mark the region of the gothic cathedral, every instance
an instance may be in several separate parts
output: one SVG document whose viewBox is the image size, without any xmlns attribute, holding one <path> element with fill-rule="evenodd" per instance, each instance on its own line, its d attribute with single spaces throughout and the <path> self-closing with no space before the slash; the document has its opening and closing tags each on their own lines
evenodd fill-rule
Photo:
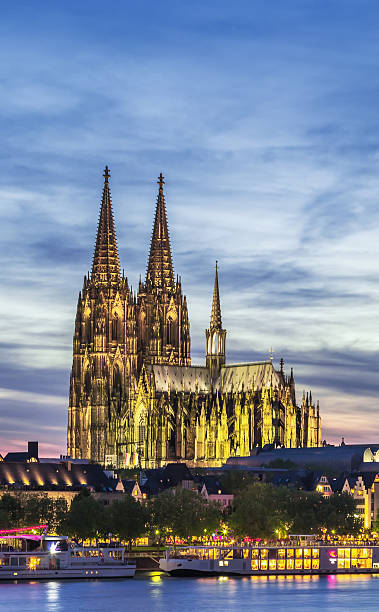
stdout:
<svg viewBox="0 0 379 612">
<path fill-rule="evenodd" d="M 319 407 L 314 405 L 311 394 L 303 397 L 301 405 L 297 405 L 293 372 L 286 377 L 282 360 L 278 371 L 274 366 L 272 360 L 227 366 L 225 357 L 226 333 L 222 326 L 217 264 L 216 266 L 210 324 L 205 332 L 206 346 L 206 366 L 192 366 L 190 354 L 190 330 L 186 297 L 182 293 L 181 281 L 174 276 L 163 186 L 164 182 L 162 173 L 158 181 L 159 189 L 145 282 L 140 281 L 137 295 L 132 293 L 126 277 L 121 275 L 109 184 L 109 171 L 107 166 L 104 173 L 104 187 L 91 275 L 84 276 L 83 290 L 79 293 L 73 341 L 73 356 L 68 415 L 68 454 L 73 458 L 87 458 L 106 466 L 120 467 L 137 466 L 154 468 L 179 459 L 193 466 L 219 466 L 230 456 L 247 456 L 254 447 L 268 445 L 292 447 L 321 445 L 321 431 Z"/>
</svg>

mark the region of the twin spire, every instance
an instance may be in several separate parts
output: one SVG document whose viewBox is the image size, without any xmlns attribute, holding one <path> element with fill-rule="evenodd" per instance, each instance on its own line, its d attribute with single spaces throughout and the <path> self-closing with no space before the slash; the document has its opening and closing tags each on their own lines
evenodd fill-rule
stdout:
<svg viewBox="0 0 379 612">
<path fill-rule="evenodd" d="M 116 236 L 111 200 L 109 184 L 110 171 L 107 165 L 104 171 L 104 184 L 100 214 L 98 226 L 96 243 L 93 260 L 91 280 L 96 284 L 117 285 L 120 281 L 120 270 Z"/>
<path fill-rule="evenodd" d="M 156 208 L 154 224 L 152 236 L 146 278 L 146 285 L 156 289 L 161 293 L 173 294 L 175 290 L 175 284 L 167 219 L 163 187 L 165 181 L 161 172 L 158 181 L 159 189 Z"/>
<path fill-rule="evenodd" d="M 110 173 L 107 165 L 104 171 L 104 185 L 92 269 L 92 281 L 98 284 L 106 284 L 117 285 L 120 281 L 120 267 L 109 184 Z M 146 283 L 160 292 L 172 294 L 175 290 L 175 286 L 170 243 L 163 187 L 164 183 L 164 178 L 161 172 L 158 180 L 159 190 L 158 195 L 146 277 Z M 221 311 L 218 278 L 218 264 L 216 260 L 216 265 L 210 329 L 222 329 Z"/>
</svg>

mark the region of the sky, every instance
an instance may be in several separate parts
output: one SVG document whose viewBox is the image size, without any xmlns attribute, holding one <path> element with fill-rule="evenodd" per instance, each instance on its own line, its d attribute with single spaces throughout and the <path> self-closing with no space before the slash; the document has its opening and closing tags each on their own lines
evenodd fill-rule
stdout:
<svg viewBox="0 0 379 612">
<path fill-rule="evenodd" d="M 157 192 L 156 177 L 163 172 L 175 270 L 181 277 L 189 308 L 193 364 L 204 363 L 205 329 L 209 321 L 215 260 L 219 260 L 219 278 L 228 363 L 268 359 L 271 346 L 277 366 L 282 356 L 287 373 L 293 365 L 299 403 L 304 389 L 320 400 L 324 439 L 331 443 L 378 443 L 379 277 L 379 5 L 376 0 L 280 0 L 271 2 L 256 0 L 129 1 L 21 2 L 3 4 L 0 23 L 0 452 L 23 450 L 28 440 L 39 440 L 42 456 L 65 454 L 69 375 L 72 359 L 72 335 L 78 292 L 91 265 L 105 165 L 111 166 L 111 188 L 121 264 L 134 288 L 145 271 Z"/>
</svg>

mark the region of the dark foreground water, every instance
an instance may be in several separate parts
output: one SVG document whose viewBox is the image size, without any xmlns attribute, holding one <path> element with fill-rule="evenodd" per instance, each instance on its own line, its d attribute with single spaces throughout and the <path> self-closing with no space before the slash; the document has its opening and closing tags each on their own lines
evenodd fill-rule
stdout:
<svg viewBox="0 0 379 612">
<path fill-rule="evenodd" d="M 205 611 L 222 612 L 251 609 L 262 610 L 308 610 L 331 611 L 335 610 L 356 611 L 379 610 L 379 576 L 280 577 L 228 578 L 174 578 L 152 573 L 138 576 L 132 580 L 86 581 L 58 581 L 15 583 L 0 583 L 0 610 L 8 612 L 109 612 L 156 612 L 201 612 Z"/>
</svg>

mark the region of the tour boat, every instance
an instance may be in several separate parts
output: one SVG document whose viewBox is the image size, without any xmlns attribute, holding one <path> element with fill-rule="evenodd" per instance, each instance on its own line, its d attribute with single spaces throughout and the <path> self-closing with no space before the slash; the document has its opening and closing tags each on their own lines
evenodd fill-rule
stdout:
<svg viewBox="0 0 379 612">
<path fill-rule="evenodd" d="M 276 546 L 259 546 L 255 547 L 245 546 L 193 546 L 169 548 L 159 564 L 161 570 L 175 576 L 184 575 L 253 575 L 324 574 L 379 573 L 379 546 L 365 546 L 356 544 L 348 545 L 322 545 L 310 542 L 307 546 L 296 545 Z"/>
<path fill-rule="evenodd" d="M 66 536 L 56 536 L 16 533 L 5 535 L 0 534 L 0 580 L 31 580 L 73 578 L 130 578 L 134 576 L 136 568 L 135 563 L 129 562 L 124 555 L 125 551 L 124 547 L 82 547 L 70 542 Z"/>
</svg>

